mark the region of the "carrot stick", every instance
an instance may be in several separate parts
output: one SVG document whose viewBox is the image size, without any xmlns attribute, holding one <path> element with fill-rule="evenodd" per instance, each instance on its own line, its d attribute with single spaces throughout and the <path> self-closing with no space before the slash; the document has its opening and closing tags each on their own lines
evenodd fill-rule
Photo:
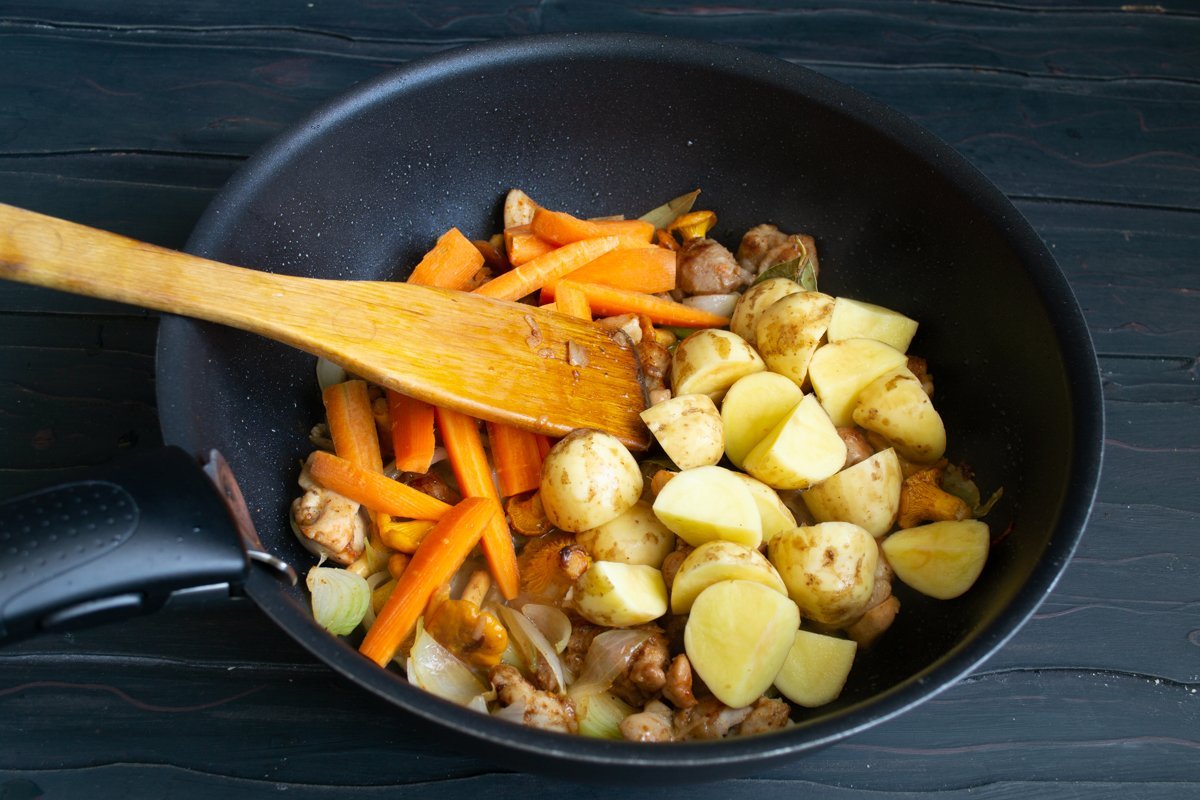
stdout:
<svg viewBox="0 0 1200 800">
<path fill-rule="evenodd" d="M 342 458 L 323 451 L 316 451 L 310 456 L 308 464 L 313 479 L 325 487 L 363 505 L 370 510 L 390 515 L 412 519 L 439 520 L 451 507 L 447 503 L 384 475 L 363 469 Z"/>
<path fill-rule="evenodd" d="M 539 434 L 537 437 L 537 442 L 539 453 L 543 463 L 553 445 L 553 443 L 548 436 Z"/>
<path fill-rule="evenodd" d="M 453 507 L 422 540 L 360 646 L 360 652 L 381 666 L 385 666 L 392 658 L 396 650 L 413 629 L 433 592 L 448 581 L 463 563 L 483 532 L 496 517 L 502 518 L 498 503 L 490 498 L 468 497 Z"/>
<path fill-rule="evenodd" d="M 730 322 L 728 318 L 651 295 L 592 283 L 576 283 L 586 296 L 593 314 L 611 316 L 630 313 L 646 316 L 655 324 L 697 328 L 724 327 Z"/>
<path fill-rule="evenodd" d="M 509 263 L 514 266 L 518 266 L 527 262 L 556 248 L 556 244 L 541 238 L 532 233 L 528 224 L 504 230 L 505 248 Z"/>
<path fill-rule="evenodd" d="M 499 497 L 484 450 L 477 421 L 468 416 L 452 410 L 438 407 L 436 411 L 437 424 L 453 471 L 463 494 L 472 497 L 487 497 L 498 501 Z M 515 597 L 519 589 L 519 577 L 514 547 L 507 523 L 502 513 L 492 520 L 484 534 L 482 547 L 494 580 L 507 600 Z"/>
<path fill-rule="evenodd" d="M 486 422 L 493 461 L 502 498 L 537 489 L 540 484 L 543 458 L 540 453 L 537 434 L 502 423 Z"/>
<path fill-rule="evenodd" d="M 556 281 L 549 281 L 543 288 L 543 297 L 554 298 L 557 283 L 562 280 L 586 283 L 595 283 L 622 289 L 650 294 L 672 291 L 676 285 L 676 253 L 661 247 L 643 247 L 634 249 L 617 249 L 603 255 Z"/>
<path fill-rule="evenodd" d="M 475 274 L 483 264 L 484 258 L 477 247 L 456 228 L 452 228 L 439 238 L 436 244 L 419 262 L 408 279 L 408 283 L 446 288 L 458 288 Z"/>
<path fill-rule="evenodd" d="M 388 389 L 387 393 L 391 423 L 391 436 L 397 471 L 427 473 L 431 466 L 436 444 L 434 432 L 434 413 L 433 406 L 415 398 L 409 397 Z"/>
<path fill-rule="evenodd" d="M 622 240 L 616 236 L 606 236 L 577 242 L 560 247 L 512 269 L 477 288 L 474 293 L 501 299 L 515 301 L 539 289 L 546 283 L 561 277 L 619 246 Z"/>
<path fill-rule="evenodd" d="M 564 279 L 558 282 L 555 295 L 555 309 L 561 313 L 591 321 L 592 317 L 590 306 L 586 296 L 578 284 Z M 543 287 L 543 297 L 546 291 L 550 287 Z"/>
<path fill-rule="evenodd" d="M 649 243 L 654 235 L 655 229 L 653 224 L 639 220 L 583 220 L 566 213 L 537 208 L 530 226 L 531 232 L 543 239 L 562 245 L 583 240 L 612 235 L 625 235 Z"/>
<path fill-rule="evenodd" d="M 328 425 L 336 454 L 362 469 L 381 473 L 383 468 L 378 433 L 373 415 L 366 382 L 361 380 L 352 380 L 329 386 L 323 393 Z"/>
</svg>

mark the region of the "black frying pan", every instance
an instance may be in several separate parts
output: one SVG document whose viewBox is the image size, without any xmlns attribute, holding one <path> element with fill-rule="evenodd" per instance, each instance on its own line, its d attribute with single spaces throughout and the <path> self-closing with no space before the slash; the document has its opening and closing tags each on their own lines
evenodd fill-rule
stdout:
<svg viewBox="0 0 1200 800">
<path fill-rule="evenodd" d="M 905 118 L 842 85 L 781 61 L 715 45 L 645 36 L 569 35 L 510 40 L 457 50 L 406 66 L 329 104 L 253 158 L 215 200 L 189 240 L 188 250 L 218 260 L 296 275 L 398 280 L 438 235 L 453 224 L 476 238 L 497 230 L 502 193 L 516 185 L 547 205 L 590 215 L 639 212 L 697 186 L 720 220 L 714 235 L 734 246 L 744 229 L 765 220 L 816 235 L 822 264 L 821 289 L 894 307 L 922 322 L 912 351 L 928 357 L 955 459 L 969 459 L 985 489 L 1003 484 L 1006 497 L 988 519 L 996 534 L 1012 521 L 1012 533 L 996 545 L 980 582 L 964 598 L 940 603 L 900 589 L 903 609 L 892 631 L 860 658 L 840 700 L 820 710 L 797 712 L 795 728 L 767 736 L 712 743 L 650 746 L 570 738 L 490 720 L 414 689 L 400 675 L 379 669 L 312 622 L 306 592 L 277 577 L 278 560 L 305 572 L 313 560 L 293 539 L 286 512 L 311 425 L 322 417 L 311 357 L 241 332 L 170 316 L 161 323 L 158 357 L 159 406 L 166 440 L 180 447 L 152 463 L 123 466 L 130 489 L 99 522 L 100 544 L 86 555 L 69 548 L 61 563 L 95 556 L 138 563 L 88 572 L 131 577 L 81 586 L 69 570 L 38 584 L 58 589 L 32 599 L 1 580 L 0 611 L 23 604 L 26 629 L 141 609 L 182 584 L 223 581 L 240 585 L 275 621 L 332 668 L 380 697 L 381 718 L 403 708 L 412 723 L 448 732 L 462 747 L 512 766 L 603 779 L 681 781 L 744 774 L 844 737 L 927 699 L 973 669 L 1023 624 L 1060 576 L 1086 523 L 1100 470 L 1103 419 L 1094 351 L 1069 286 L 1043 245 L 1008 201 L 959 155 Z M 241 486 L 262 545 L 249 544 L 263 565 L 248 563 L 230 520 L 191 463 L 214 448 L 225 454 Z M 105 482 L 20 501 L 34 527 L 59 525 L 64 497 L 69 511 Z"/>
</svg>

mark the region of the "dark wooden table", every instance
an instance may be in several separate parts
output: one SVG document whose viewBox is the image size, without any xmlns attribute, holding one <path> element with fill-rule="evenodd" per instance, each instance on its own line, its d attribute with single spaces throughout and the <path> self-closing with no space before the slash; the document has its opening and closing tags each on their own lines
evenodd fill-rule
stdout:
<svg viewBox="0 0 1200 800">
<path fill-rule="evenodd" d="M 250 153 L 327 98 L 410 59 L 469 42 L 528 33 L 577 30 L 632 30 L 677 34 L 739 45 L 807 65 L 896 107 L 947 140 L 994 180 L 1048 242 L 1074 287 L 1100 354 L 1109 431 L 1099 500 L 1078 555 L 1033 622 L 975 675 L 913 712 L 780 769 L 745 779 L 653 794 L 697 798 L 828 797 L 1151 798 L 1200 797 L 1200 6 L 1183 2 L 850 2 L 827 6 L 778 2 L 658 3 L 314 2 L 9 2 L 0 3 L 0 200 L 178 248 L 215 192 Z M 36 638 L 0 651 L 0 798 L 262 795 L 439 797 L 609 796 L 611 791 L 508 772 L 443 747 L 310 658 L 246 602 L 225 601 L 175 607 L 119 626 Z M 129 308 L 0 283 L 0 497 L 70 477 L 84 467 L 160 443 L 154 404 L 154 317 Z"/>
</svg>

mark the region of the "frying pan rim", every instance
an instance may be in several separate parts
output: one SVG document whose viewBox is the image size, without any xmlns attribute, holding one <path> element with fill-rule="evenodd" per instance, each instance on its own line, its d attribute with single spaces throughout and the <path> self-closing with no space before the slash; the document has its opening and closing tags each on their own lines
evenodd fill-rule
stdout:
<svg viewBox="0 0 1200 800">
<path fill-rule="evenodd" d="M 401 676 L 378 669 L 312 623 L 297 631 L 294 606 L 269 577 L 253 575 L 246 591 L 269 617 L 316 656 L 351 681 L 413 715 L 497 747 L 559 762 L 548 766 L 630 767 L 670 771 L 672 780 L 706 779 L 768 766 L 840 740 L 888 720 L 937 695 L 971 673 L 1023 627 L 1060 578 L 1085 529 L 1100 481 L 1104 421 L 1097 360 L 1085 321 L 1067 281 L 1048 249 L 1011 202 L 961 154 L 907 117 L 855 89 L 803 67 L 735 47 L 677 37 L 642 34 L 569 34 L 517 37 L 459 47 L 411 62 L 336 96 L 263 147 L 243 165 L 207 208 L 184 248 L 200 256 L 212 253 L 238 208 L 278 166 L 338 124 L 400 92 L 461 72 L 485 69 L 488 64 L 536 59 L 642 59 L 727 72 L 816 102 L 896 143 L 967 195 L 989 221 L 1003 229 L 1007 243 L 1021 256 L 1029 279 L 1048 308 L 1062 351 L 1075 423 L 1069 481 L 1053 535 L 1019 595 L 984 627 L 919 673 L 827 719 L 765 736 L 651 747 L 632 743 L 592 741 L 491 721 L 411 687 Z M 173 342 L 194 322 L 166 315 L 160 327 L 157 361 L 159 410 L 165 440 L 191 423 L 177 413 L 180 382 L 161 379 L 166 365 L 174 364 Z"/>
</svg>

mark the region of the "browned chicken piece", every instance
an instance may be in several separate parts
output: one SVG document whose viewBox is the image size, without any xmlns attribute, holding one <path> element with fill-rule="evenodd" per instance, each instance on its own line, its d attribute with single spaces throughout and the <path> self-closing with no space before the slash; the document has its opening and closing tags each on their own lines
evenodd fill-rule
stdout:
<svg viewBox="0 0 1200 800">
<path fill-rule="evenodd" d="M 781 729 L 788 724 L 790 713 L 790 706 L 785 702 L 778 699 L 768 698 L 764 696 L 755 701 L 748 716 L 732 733 L 740 736 L 759 734 Z"/>
<path fill-rule="evenodd" d="M 653 700 L 646 704 L 644 710 L 627 716 L 618 726 L 624 740 L 640 742 L 666 742 L 674 740 L 673 720 L 671 710 L 661 702 Z"/>
<path fill-rule="evenodd" d="M 676 711 L 674 718 L 675 735 L 677 740 L 707 740 L 723 738 L 731 729 L 745 721 L 752 711 L 752 707 L 733 709 L 726 706 L 713 696 L 702 698 L 695 706 Z"/>
<path fill-rule="evenodd" d="M 858 644 L 859 648 L 866 648 L 870 646 L 891 626 L 900 608 L 900 602 L 894 595 L 890 595 L 884 601 L 870 609 L 856 622 L 844 630 L 847 636 Z"/>
<path fill-rule="evenodd" d="M 863 430 L 854 426 L 837 427 L 837 432 L 847 447 L 847 457 L 843 469 L 857 464 L 873 455 L 875 451 Z"/>
<path fill-rule="evenodd" d="M 292 518 L 301 534 L 300 542 L 311 552 L 343 565 L 350 565 L 363 553 L 366 544 L 367 528 L 358 503 L 322 486 L 313 480 L 306 464 L 302 469 L 298 484 L 306 492 L 293 502 L 291 508 Z"/>
<path fill-rule="evenodd" d="M 445 481 L 435 473 L 402 472 L 399 476 L 399 481 L 409 486 L 450 505 L 455 505 L 461 500 L 461 496 Z"/>
<path fill-rule="evenodd" d="M 628 673 L 631 683 L 648 695 L 653 695 L 663 689 L 667 679 L 667 671 L 670 660 L 668 642 L 661 628 L 655 625 L 647 625 L 642 628 L 651 631 L 651 636 L 636 652 L 631 661 Z"/>
<path fill-rule="evenodd" d="M 571 616 L 571 633 L 566 646 L 561 656 L 563 665 L 575 675 L 581 674 L 588 650 L 596 636 L 605 631 L 603 627 L 595 625 L 580 618 Z"/>
<path fill-rule="evenodd" d="M 672 587 L 674 578 L 683 562 L 687 557 L 695 548 L 682 542 L 682 540 L 677 540 L 677 548 L 666 556 L 661 567 L 662 576 L 668 592 L 669 593 Z"/>
<path fill-rule="evenodd" d="M 683 245 L 678 255 L 677 270 L 677 287 L 684 295 L 709 294 L 728 294 L 739 290 L 750 283 L 754 277 L 752 273 L 741 267 L 731 252 L 715 240 L 704 238 L 691 239 Z"/>
<path fill-rule="evenodd" d="M 697 701 L 692 690 L 693 675 L 689 659 L 686 655 L 681 653 L 673 659 L 667 672 L 666 681 L 662 691 L 664 697 L 672 703 L 677 709 L 685 709 L 696 705 Z"/>
<path fill-rule="evenodd" d="M 759 224 L 745 233 L 737 251 L 737 260 L 742 267 L 756 275 L 777 264 L 792 260 L 807 252 L 816 274 L 820 270 L 814 240 L 809 236 L 802 234 L 785 234 L 772 224 Z"/>
<path fill-rule="evenodd" d="M 922 388 L 928 396 L 932 397 L 934 393 L 934 385 L 932 377 L 928 371 L 927 362 L 923 357 L 909 355 L 907 362 L 907 367 L 921 383 Z"/>
<path fill-rule="evenodd" d="M 499 703 L 505 707 L 516 705 L 524 709 L 522 720 L 525 726 L 568 733 L 577 733 L 578 724 L 574 707 L 570 700 L 535 688 L 515 667 L 505 664 L 498 664 L 489 670 L 489 680 L 496 691 Z"/>
<path fill-rule="evenodd" d="M 643 373 L 644 382 L 648 392 L 666 389 L 666 377 L 671 369 L 672 359 L 671 352 L 665 347 L 653 341 L 645 339 L 636 347 Z"/>
</svg>

